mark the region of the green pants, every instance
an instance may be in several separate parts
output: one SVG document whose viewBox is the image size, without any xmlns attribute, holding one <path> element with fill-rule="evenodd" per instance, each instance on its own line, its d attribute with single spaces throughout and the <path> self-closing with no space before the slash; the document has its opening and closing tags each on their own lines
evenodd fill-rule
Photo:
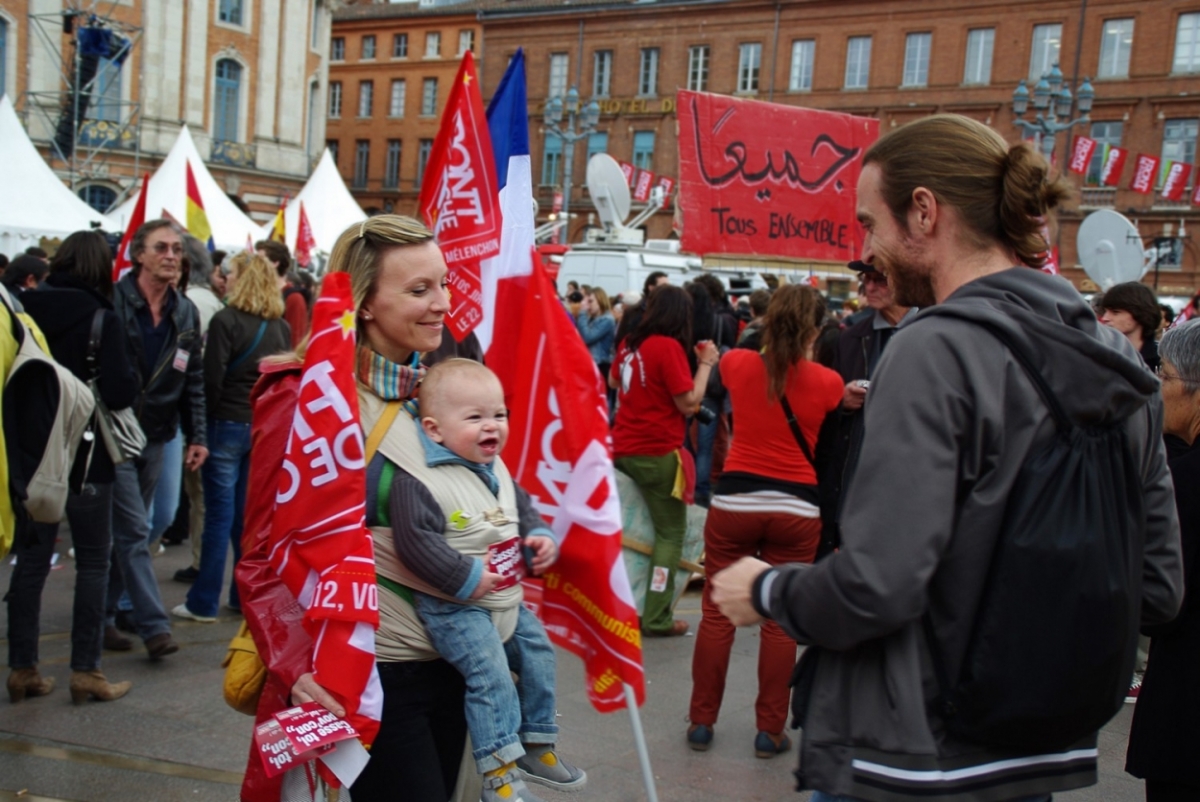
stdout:
<svg viewBox="0 0 1200 802">
<path fill-rule="evenodd" d="M 672 607 L 675 596 L 675 574 L 681 557 L 687 524 L 686 504 L 672 496 L 680 458 L 672 453 L 661 457 L 625 457 L 615 460 L 615 467 L 630 477 L 638 486 L 648 507 L 655 531 L 654 543 L 642 619 L 643 629 L 663 632 L 670 630 L 674 623 Z"/>
</svg>

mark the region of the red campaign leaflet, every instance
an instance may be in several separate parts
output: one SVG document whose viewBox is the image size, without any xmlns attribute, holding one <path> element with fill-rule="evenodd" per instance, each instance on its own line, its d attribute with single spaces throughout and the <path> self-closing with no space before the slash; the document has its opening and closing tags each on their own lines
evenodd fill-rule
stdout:
<svg viewBox="0 0 1200 802">
<path fill-rule="evenodd" d="M 479 278 L 479 262 L 499 254 L 502 219 L 499 206 L 499 189 L 490 137 L 472 53 L 468 51 L 464 55 L 428 160 L 419 200 L 422 215 L 434 232 L 451 272 L 451 285 L 458 288 L 448 317 L 454 338 L 460 342 L 482 319 L 482 297 Z M 462 269 L 475 272 L 460 281 L 454 277 Z"/>
<path fill-rule="evenodd" d="M 282 711 L 256 727 L 255 740 L 268 777 L 276 776 L 294 767 L 319 757 L 333 749 L 336 742 L 358 737 L 357 731 L 346 721 L 338 717 L 316 702 L 309 702 L 302 705 Z"/>
<path fill-rule="evenodd" d="M 670 198 L 675 185 L 675 181 L 669 177 L 663 176 L 659 178 L 658 185 L 664 189 L 664 202 L 668 201 Z"/>
<path fill-rule="evenodd" d="M 1134 177 L 1129 188 L 1142 194 L 1148 194 L 1153 191 L 1155 178 L 1159 167 L 1159 158 L 1140 153 L 1135 163 Z"/>
<path fill-rule="evenodd" d="M 680 168 L 678 204 L 684 217 L 682 248 L 689 252 L 779 256 L 847 262 L 861 251 L 861 236 L 856 218 L 856 189 L 864 152 L 878 137 L 878 120 L 837 113 L 682 90 L 678 95 Z"/>
<path fill-rule="evenodd" d="M 634 177 L 638 170 L 632 164 L 622 161 L 618 163 L 626 179 L 628 186 L 632 189 L 634 185 Z"/>
<path fill-rule="evenodd" d="M 539 582 L 526 578 L 527 603 L 538 608 L 552 641 L 583 659 L 589 700 L 598 711 L 609 712 L 626 706 L 624 684 L 628 682 L 639 705 L 645 697 L 641 642 L 637 613 L 621 551 L 621 511 L 617 496 L 603 381 L 569 318 L 564 313 L 535 250 L 519 335 L 513 341 L 517 350 L 511 402 L 511 436 L 507 452 L 516 456 L 509 463 L 514 478 L 527 492 L 560 541 L 560 557 Z M 532 589 L 541 584 L 541 594 Z"/>
<path fill-rule="evenodd" d="M 655 181 L 655 174 L 647 170 L 641 170 L 637 176 L 636 185 L 633 197 L 637 202 L 644 202 L 648 201 Z"/>
<path fill-rule="evenodd" d="M 1101 170 L 1100 183 L 1104 186 L 1118 186 L 1128 155 L 1128 150 L 1117 147 L 1108 147 L 1105 154 Z"/>
<path fill-rule="evenodd" d="M 503 542 L 489 546 L 488 563 L 488 570 L 501 576 L 502 580 L 495 585 L 495 590 L 505 589 L 514 586 L 525 578 L 525 569 L 521 539 L 517 536 Z"/>
<path fill-rule="evenodd" d="M 1074 139 L 1071 156 L 1068 167 L 1071 172 L 1078 174 L 1085 174 L 1087 170 L 1097 145 L 1096 140 L 1078 135 Z"/>
<path fill-rule="evenodd" d="M 1163 182 L 1162 193 L 1163 198 L 1172 201 L 1182 200 L 1188 179 L 1192 170 L 1192 165 L 1179 162 L 1169 162 L 1167 174 Z"/>
</svg>

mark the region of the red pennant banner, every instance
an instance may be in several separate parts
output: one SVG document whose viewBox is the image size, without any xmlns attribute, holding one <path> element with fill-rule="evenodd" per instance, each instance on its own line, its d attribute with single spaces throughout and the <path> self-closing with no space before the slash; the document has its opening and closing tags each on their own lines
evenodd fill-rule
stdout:
<svg viewBox="0 0 1200 802">
<path fill-rule="evenodd" d="M 1139 154 L 1135 164 L 1135 170 L 1130 189 L 1142 194 L 1150 194 L 1154 188 L 1155 177 L 1158 171 L 1160 161 L 1159 158 L 1143 154 Z"/>
<path fill-rule="evenodd" d="M 131 253 L 131 246 L 133 237 L 136 232 L 146 221 L 146 201 L 148 193 L 149 173 L 143 175 L 142 187 L 125 232 L 122 237 L 113 265 L 113 283 L 118 281 L 133 268 Z"/>
<path fill-rule="evenodd" d="M 630 188 L 634 188 L 634 178 L 637 172 L 637 168 L 627 162 L 622 161 L 618 163 L 626 179 L 627 184 Z"/>
<path fill-rule="evenodd" d="M 482 294 L 464 288 L 479 288 L 479 265 L 482 260 L 498 255 L 500 247 L 501 217 L 499 206 L 499 190 L 491 141 L 472 53 L 468 50 L 464 55 L 443 115 L 440 128 L 429 157 L 419 199 L 419 207 L 424 218 L 433 230 L 450 269 L 451 287 L 458 287 L 449 317 L 452 335 L 460 342 L 482 319 Z M 472 272 L 474 276 L 458 277 L 459 271 Z"/>
<path fill-rule="evenodd" d="M 1191 205 L 1200 205 L 1200 181 L 1197 181 L 1196 185 L 1193 191 L 1191 198 Z"/>
<path fill-rule="evenodd" d="M 316 247 L 315 237 L 301 200 L 299 206 L 299 214 L 298 231 L 295 246 L 295 260 L 301 267 L 308 268 L 312 261 L 312 254 Z"/>
<path fill-rule="evenodd" d="M 1170 162 L 1166 177 L 1165 177 L 1161 193 L 1163 198 L 1172 201 L 1182 200 L 1186 188 L 1187 182 L 1192 170 L 1192 165 L 1179 162 Z"/>
<path fill-rule="evenodd" d="M 1068 167 L 1071 172 L 1082 175 L 1086 173 L 1097 145 L 1096 140 L 1086 137 L 1077 135 L 1074 139 L 1071 156 Z"/>
<path fill-rule="evenodd" d="M 1129 150 L 1113 146 L 1108 148 L 1101 168 L 1100 184 L 1104 186 L 1118 186 L 1128 156 Z"/>
<path fill-rule="evenodd" d="M 641 170 L 637 176 L 635 190 L 633 196 L 634 200 L 641 202 L 648 202 L 655 180 L 655 174 L 647 170 Z"/>
<path fill-rule="evenodd" d="M 668 177 L 663 176 L 659 178 L 658 185 L 664 189 L 664 203 L 669 201 L 675 185 L 675 181 Z"/>
</svg>

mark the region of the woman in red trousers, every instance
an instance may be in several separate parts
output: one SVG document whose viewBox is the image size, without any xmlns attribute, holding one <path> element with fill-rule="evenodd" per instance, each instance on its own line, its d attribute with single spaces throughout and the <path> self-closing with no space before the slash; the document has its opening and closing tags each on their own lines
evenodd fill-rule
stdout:
<svg viewBox="0 0 1200 802">
<path fill-rule="evenodd" d="M 762 353 L 745 349 L 730 350 L 720 361 L 720 379 L 731 395 L 734 432 L 724 471 L 714 492 L 705 529 L 705 569 L 708 580 L 703 597 L 703 616 L 696 639 L 692 668 L 693 682 L 687 738 L 691 748 L 702 752 L 710 745 L 723 694 L 735 629 L 711 601 L 711 577 L 744 556 L 753 556 L 771 564 L 812 562 L 820 539 L 821 524 L 817 502 L 817 479 L 811 456 L 822 421 L 840 402 L 845 388 L 839 374 L 810 360 L 811 350 L 826 310 L 818 293 L 809 286 L 785 285 L 772 296 L 762 327 Z M 758 676 L 756 756 L 767 759 L 791 747 L 784 732 L 789 698 L 789 681 L 798 646 L 772 621 L 761 624 Z"/>
</svg>

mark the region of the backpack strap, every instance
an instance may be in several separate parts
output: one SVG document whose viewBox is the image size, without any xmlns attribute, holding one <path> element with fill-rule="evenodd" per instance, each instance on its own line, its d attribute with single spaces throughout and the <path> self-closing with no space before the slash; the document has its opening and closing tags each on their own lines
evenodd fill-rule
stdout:
<svg viewBox="0 0 1200 802">
<path fill-rule="evenodd" d="M 88 349 L 86 358 L 90 377 L 94 379 L 99 379 L 99 352 L 101 343 L 104 314 L 105 309 L 102 307 L 97 309 L 93 317 L 89 338 Z"/>
<path fill-rule="evenodd" d="M 253 352 L 257 347 L 261 341 L 265 333 L 267 326 L 267 320 L 262 320 L 250 345 L 231 361 L 226 369 L 226 373 L 230 373 L 240 366 Z"/>
</svg>

